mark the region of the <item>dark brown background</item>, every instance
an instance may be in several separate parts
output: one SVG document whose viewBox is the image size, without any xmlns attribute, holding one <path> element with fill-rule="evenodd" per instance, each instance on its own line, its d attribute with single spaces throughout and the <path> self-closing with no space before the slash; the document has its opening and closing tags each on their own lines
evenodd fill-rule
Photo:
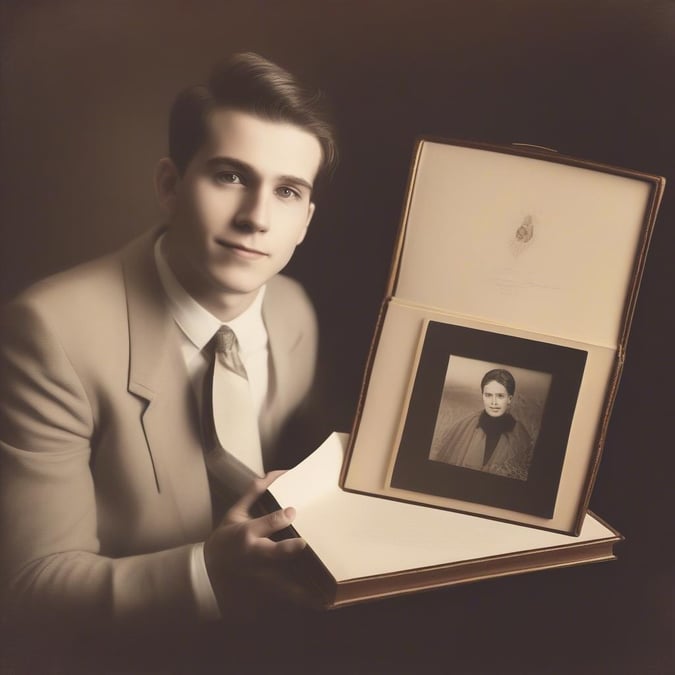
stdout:
<svg viewBox="0 0 675 675">
<path fill-rule="evenodd" d="M 2 300 L 39 277 L 115 248 L 159 220 L 150 183 L 155 160 L 165 152 L 166 110 L 178 88 L 203 78 L 213 60 L 234 50 L 256 50 L 325 88 L 332 101 L 342 141 L 342 165 L 329 193 L 320 203 L 310 236 L 288 270 L 306 283 L 321 315 L 325 364 L 330 364 L 334 424 L 349 427 L 379 301 L 382 297 L 415 136 L 426 134 L 503 143 L 522 141 L 552 147 L 565 153 L 667 176 L 671 181 L 656 229 L 629 346 L 628 360 L 591 506 L 627 536 L 618 562 L 494 581 L 269 624 L 261 648 L 250 629 L 223 633 L 213 649 L 185 669 L 196 673 L 217 662 L 231 665 L 232 672 L 260 672 L 272 662 L 278 672 L 323 673 L 665 673 L 673 671 L 673 412 L 675 373 L 673 354 L 674 150 L 675 3 L 667 0 L 251 0 L 210 2 L 171 0 L 6 0 L 2 5 L 2 152 L 0 276 Z"/>
</svg>

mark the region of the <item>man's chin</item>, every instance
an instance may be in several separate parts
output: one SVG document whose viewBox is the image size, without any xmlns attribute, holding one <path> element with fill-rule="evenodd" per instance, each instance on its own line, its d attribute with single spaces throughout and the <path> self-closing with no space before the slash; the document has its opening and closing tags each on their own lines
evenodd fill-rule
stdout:
<svg viewBox="0 0 675 675">
<path fill-rule="evenodd" d="M 222 298 L 231 298 L 235 300 L 239 298 L 244 299 L 256 296 L 262 286 L 226 286 L 222 285 L 218 287 L 217 294 Z"/>
<path fill-rule="evenodd" d="M 229 295 L 234 296 L 238 295 L 245 296 L 257 293 L 260 289 L 267 281 L 267 279 L 247 279 L 235 278 L 228 276 L 226 277 L 214 275 L 212 278 L 215 289 L 224 295 Z"/>
</svg>

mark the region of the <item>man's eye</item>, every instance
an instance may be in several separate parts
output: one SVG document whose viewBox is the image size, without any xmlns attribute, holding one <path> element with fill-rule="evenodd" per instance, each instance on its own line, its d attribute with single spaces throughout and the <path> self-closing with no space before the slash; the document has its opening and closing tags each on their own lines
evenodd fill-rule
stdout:
<svg viewBox="0 0 675 675">
<path fill-rule="evenodd" d="M 300 193 L 296 190 L 292 188 L 286 186 L 282 186 L 277 188 L 276 192 L 278 196 L 282 197 L 283 199 L 300 198 Z"/>
<path fill-rule="evenodd" d="M 215 174 L 214 178 L 218 183 L 229 184 L 242 184 L 243 182 L 241 178 L 237 173 L 229 171 L 222 171 Z"/>
</svg>

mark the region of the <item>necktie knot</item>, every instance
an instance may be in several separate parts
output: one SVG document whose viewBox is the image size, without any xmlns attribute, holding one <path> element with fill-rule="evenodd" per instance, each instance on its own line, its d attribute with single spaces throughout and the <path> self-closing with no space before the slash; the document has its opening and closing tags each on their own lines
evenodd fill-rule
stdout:
<svg viewBox="0 0 675 675">
<path fill-rule="evenodd" d="M 213 341 L 213 346 L 217 360 L 221 363 L 229 370 L 247 380 L 247 375 L 245 367 L 240 357 L 238 340 L 234 332 L 230 327 L 223 325 L 218 330 L 214 336 Z"/>
<path fill-rule="evenodd" d="M 222 352 L 227 353 L 231 352 L 233 348 L 238 350 L 238 344 L 236 336 L 234 332 L 230 327 L 223 325 L 218 330 L 215 335 L 215 348 L 217 352 Z"/>
</svg>

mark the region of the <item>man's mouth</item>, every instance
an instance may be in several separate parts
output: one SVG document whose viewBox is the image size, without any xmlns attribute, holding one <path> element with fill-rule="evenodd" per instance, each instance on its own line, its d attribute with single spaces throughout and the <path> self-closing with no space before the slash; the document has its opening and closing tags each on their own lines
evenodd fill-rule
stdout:
<svg viewBox="0 0 675 675">
<path fill-rule="evenodd" d="M 253 260 L 265 257 L 269 254 L 254 248 L 248 247 L 239 243 L 226 241 L 221 239 L 216 239 L 216 242 L 222 247 L 227 249 L 235 255 L 244 259 Z"/>
</svg>

